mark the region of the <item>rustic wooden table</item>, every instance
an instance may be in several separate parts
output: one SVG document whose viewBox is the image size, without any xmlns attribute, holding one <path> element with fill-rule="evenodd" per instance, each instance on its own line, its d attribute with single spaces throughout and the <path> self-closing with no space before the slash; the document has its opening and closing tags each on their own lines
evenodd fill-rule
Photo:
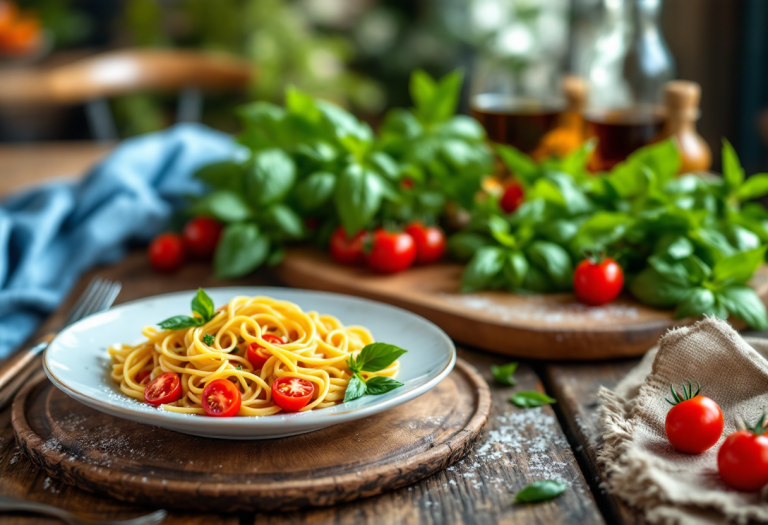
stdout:
<svg viewBox="0 0 768 525">
<path fill-rule="evenodd" d="M 556 406 L 522 410 L 507 401 L 514 388 L 494 386 L 489 366 L 510 361 L 475 349 L 461 347 L 459 355 L 477 368 L 491 386 L 493 402 L 488 426 L 473 451 L 454 466 L 416 484 L 390 493 L 334 507 L 293 512 L 222 515 L 171 513 L 165 523 L 247 524 L 333 523 L 337 524 L 462 523 L 495 524 L 563 524 L 642 523 L 632 512 L 601 489 L 601 472 L 595 461 L 600 441 L 597 425 L 597 390 L 600 385 L 611 387 L 638 361 L 633 360 L 605 363 L 565 363 L 521 362 L 516 375 L 519 389 L 539 389 L 557 398 Z M 47 503 L 93 518 L 116 519 L 135 517 L 152 509 L 136 508 L 111 499 L 93 495 L 48 477 L 23 457 L 14 441 L 9 408 L 0 413 L 0 493 Z M 81 173 L 110 149 L 89 144 L 46 144 L 30 146 L 0 146 L 0 197 L 20 188 L 53 177 Z M 159 293 L 221 284 L 211 278 L 206 264 L 187 265 L 173 279 L 166 279 L 160 287 L 142 252 L 135 252 L 118 265 L 96 269 L 92 274 L 120 279 L 125 285 L 117 303 Z M 533 505 L 514 505 L 513 494 L 532 481 L 559 477 L 570 483 L 567 492 L 552 501 Z M 55 326 L 91 275 L 87 275 L 72 292 L 69 298 L 41 329 Z M 57 521 L 19 513 L 3 517 L 3 523 L 22 525 Z M 241 281 L 250 285 L 279 285 L 268 272 L 261 272 Z"/>
</svg>

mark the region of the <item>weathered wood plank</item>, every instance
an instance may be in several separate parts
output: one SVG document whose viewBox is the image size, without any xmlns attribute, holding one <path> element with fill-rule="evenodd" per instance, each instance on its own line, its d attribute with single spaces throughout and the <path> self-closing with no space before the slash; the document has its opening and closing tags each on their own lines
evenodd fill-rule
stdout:
<svg viewBox="0 0 768 525">
<path fill-rule="evenodd" d="M 277 514 L 257 513 L 255 525 L 286 525 L 294 523 L 352 525 L 363 523 L 379 525 L 412 524 L 450 524 L 469 523 L 481 525 L 502 524 L 599 524 L 604 523 L 574 456 L 551 408 L 521 409 L 509 404 L 508 399 L 514 391 L 543 388 L 530 366 L 521 365 L 515 376 L 518 380 L 518 387 L 499 387 L 492 384 L 490 365 L 505 362 L 504 358 L 463 350 L 459 354 L 478 369 L 492 387 L 492 410 L 486 430 L 471 453 L 452 467 L 417 484 L 373 498 L 332 508 Z M 530 505 L 518 505 L 513 502 L 515 493 L 532 481 L 560 477 L 570 484 L 565 493 L 552 501 Z"/>
<path fill-rule="evenodd" d="M 577 444 L 575 450 L 585 475 L 596 491 L 598 504 L 609 522 L 628 525 L 644 523 L 642 519 L 622 502 L 609 494 L 600 486 L 605 479 L 604 474 L 597 464 L 597 454 L 603 442 L 598 422 L 599 401 L 597 394 L 600 385 L 612 388 L 640 361 L 634 359 L 609 363 L 579 364 L 553 364 L 544 366 L 544 376 L 548 392 L 558 400 L 557 409 L 566 424 L 566 432 L 571 442 Z"/>
</svg>

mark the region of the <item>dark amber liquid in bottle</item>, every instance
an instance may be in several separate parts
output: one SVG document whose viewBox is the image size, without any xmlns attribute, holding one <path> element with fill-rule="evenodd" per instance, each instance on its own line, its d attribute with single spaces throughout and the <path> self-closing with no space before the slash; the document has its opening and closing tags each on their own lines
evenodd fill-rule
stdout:
<svg viewBox="0 0 768 525">
<path fill-rule="evenodd" d="M 517 103 L 509 103 L 483 107 L 473 106 L 471 113 L 484 127 L 491 141 L 510 145 L 528 154 L 534 153 L 544 136 L 558 125 L 558 119 L 563 108 L 523 102 Z"/>
<path fill-rule="evenodd" d="M 592 171 L 602 171 L 610 169 L 617 164 L 625 159 L 636 150 L 660 139 L 665 121 L 663 113 L 659 111 L 647 111 L 621 110 L 623 111 L 589 112 L 584 116 L 587 138 L 597 137 L 598 141 L 596 149 L 591 159 L 589 167 Z"/>
</svg>

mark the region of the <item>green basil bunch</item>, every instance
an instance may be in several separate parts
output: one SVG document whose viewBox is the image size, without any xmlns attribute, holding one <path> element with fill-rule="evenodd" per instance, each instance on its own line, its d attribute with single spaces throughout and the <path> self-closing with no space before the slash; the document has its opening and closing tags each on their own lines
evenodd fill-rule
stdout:
<svg viewBox="0 0 768 525">
<path fill-rule="evenodd" d="M 539 164 L 512 147 L 498 146 L 499 155 L 524 188 L 527 200 L 514 214 L 504 215 L 493 198 L 476 208 L 468 228 L 449 239 L 449 247 L 458 258 L 469 261 L 462 280 L 463 290 L 502 289 L 518 292 L 557 292 L 571 289 L 573 268 L 587 250 L 605 251 L 619 261 L 625 271 L 629 290 L 640 302 L 656 307 L 675 308 L 678 318 L 705 314 L 726 317 L 731 314 L 756 329 L 768 329 L 765 307 L 747 283 L 763 262 L 768 241 L 768 213 L 760 204 L 743 202 L 768 194 L 768 174 L 759 174 L 746 179 L 733 147 L 725 140 L 723 148 L 723 177 L 687 175 L 678 178 L 679 157 L 673 141 L 665 141 L 639 150 L 608 173 L 591 176 L 584 167 L 594 144 L 588 143 L 565 159 L 547 159 Z"/>
</svg>

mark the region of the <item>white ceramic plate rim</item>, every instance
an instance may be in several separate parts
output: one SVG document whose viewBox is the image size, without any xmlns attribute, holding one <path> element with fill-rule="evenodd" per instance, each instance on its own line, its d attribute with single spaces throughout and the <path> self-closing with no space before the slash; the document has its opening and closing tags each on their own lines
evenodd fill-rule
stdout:
<svg viewBox="0 0 768 525">
<path fill-rule="evenodd" d="M 173 421 L 179 424 L 175 429 L 183 427 L 190 431 L 195 427 L 209 435 L 213 432 L 225 430 L 223 423 L 228 427 L 233 426 L 242 430 L 299 432 L 307 428 L 319 429 L 339 423 L 362 418 L 387 410 L 418 397 L 438 384 L 452 371 L 457 358 L 454 344 L 444 331 L 433 323 L 407 310 L 380 302 L 348 295 L 289 288 L 243 286 L 208 288 L 217 292 L 230 292 L 232 297 L 236 295 L 266 295 L 281 294 L 312 295 L 319 298 L 326 297 L 340 298 L 395 311 L 415 319 L 433 329 L 434 335 L 440 338 L 450 350 L 451 354 L 447 364 L 429 380 L 422 384 L 387 398 L 375 395 L 378 399 L 362 407 L 351 407 L 341 411 L 325 412 L 343 406 L 343 404 L 328 408 L 285 415 L 241 417 L 222 419 L 157 410 L 150 411 L 135 409 L 99 399 L 79 391 L 57 376 L 49 365 L 49 351 L 45 352 L 43 360 L 44 371 L 54 385 L 73 398 L 101 411 L 133 420 L 165 427 Z M 123 303 L 108 312 L 121 311 L 146 301 L 180 296 L 193 297 L 196 289 L 147 297 Z M 56 348 L 58 339 L 85 322 L 92 322 L 107 312 L 101 312 L 85 318 L 61 331 L 48 347 Z"/>
</svg>

